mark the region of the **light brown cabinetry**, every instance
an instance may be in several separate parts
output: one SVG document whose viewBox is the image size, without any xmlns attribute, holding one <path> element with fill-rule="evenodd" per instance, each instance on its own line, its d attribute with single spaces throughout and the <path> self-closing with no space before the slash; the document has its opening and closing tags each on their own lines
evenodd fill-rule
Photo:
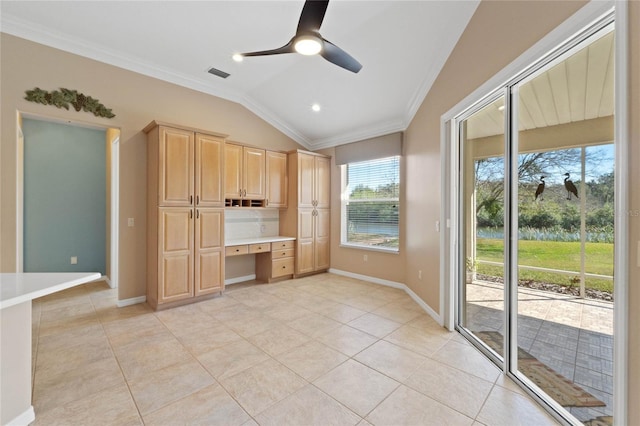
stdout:
<svg viewBox="0 0 640 426">
<path fill-rule="evenodd" d="M 290 152 L 288 157 L 289 199 L 289 208 L 280 212 L 280 234 L 296 236 L 295 274 L 300 275 L 327 270 L 330 265 L 330 176 L 331 158 L 322 155 L 301 151 Z"/>
<path fill-rule="evenodd" d="M 148 187 L 147 210 L 147 301 L 155 309 L 188 302 L 202 296 L 222 291 L 224 287 L 224 204 L 222 182 L 224 136 L 153 122 L 143 130 L 147 135 L 147 183 Z"/>
<path fill-rule="evenodd" d="M 277 279 L 281 279 L 285 277 L 290 277 L 294 274 L 295 260 L 295 245 L 294 241 L 283 241 L 279 242 L 275 242 L 271 244 L 271 250 L 267 253 L 262 253 L 256 256 L 256 278 L 263 281 L 270 282 Z"/>
<path fill-rule="evenodd" d="M 266 151 L 262 149 L 248 147 L 235 144 L 227 143 L 225 146 L 225 199 L 229 200 L 230 206 L 234 205 L 232 200 L 240 201 L 245 200 L 254 200 L 258 201 L 265 200 L 266 196 L 266 184 L 265 180 L 266 166 Z M 263 206 L 259 202 L 257 206 Z"/>
<path fill-rule="evenodd" d="M 278 152 L 266 151 L 266 194 L 265 207 L 286 208 L 288 200 L 287 199 L 287 154 Z"/>
</svg>

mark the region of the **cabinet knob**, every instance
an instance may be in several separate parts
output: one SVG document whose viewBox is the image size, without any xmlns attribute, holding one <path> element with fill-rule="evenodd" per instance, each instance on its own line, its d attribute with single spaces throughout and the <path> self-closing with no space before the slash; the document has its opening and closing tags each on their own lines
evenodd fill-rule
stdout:
<svg viewBox="0 0 640 426">
<path fill-rule="evenodd" d="M 239 252 L 241 250 L 237 249 L 236 248 L 236 252 Z"/>
</svg>

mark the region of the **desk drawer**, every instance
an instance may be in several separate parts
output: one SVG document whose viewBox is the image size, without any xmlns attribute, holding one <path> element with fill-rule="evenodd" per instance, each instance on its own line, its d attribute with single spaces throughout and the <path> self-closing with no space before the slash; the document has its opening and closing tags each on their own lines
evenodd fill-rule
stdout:
<svg viewBox="0 0 640 426">
<path fill-rule="evenodd" d="M 225 256 L 245 255 L 249 253 L 248 246 L 248 245 L 240 245 L 236 246 L 231 246 L 225 247 Z"/>
<path fill-rule="evenodd" d="M 271 251 L 271 243 L 260 243 L 258 244 L 253 244 L 249 245 L 249 253 L 252 254 L 254 253 L 269 252 Z"/>
<path fill-rule="evenodd" d="M 282 258 L 293 257 L 294 255 L 294 251 L 296 251 L 292 248 L 288 249 L 276 249 L 274 248 L 272 252 L 272 259 L 278 259 Z"/>
<path fill-rule="evenodd" d="M 276 259 L 272 261 L 272 277 L 275 278 L 287 275 L 290 275 L 294 273 L 294 258 L 291 257 L 289 258 Z"/>
<path fill-rule="evenodd" d="M 289 240 L 287 241 L 281 241 L 272 243 L 272 250 L 276 251 L 277 250 L 294 248 L 294 242 L 293 240 Z"/>
</svg>

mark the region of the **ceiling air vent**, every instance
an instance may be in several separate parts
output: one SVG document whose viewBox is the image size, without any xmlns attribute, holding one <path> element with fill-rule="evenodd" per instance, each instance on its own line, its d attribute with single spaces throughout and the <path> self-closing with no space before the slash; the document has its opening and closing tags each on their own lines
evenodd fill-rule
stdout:
<svg viewBox="0 0 640 426">
<path fill-rule="evenodd" d="M 226 79 L 230 74 L 220 70 L 213 67 L 211 67 L 207 72 L 211 74 Z"/>
</svg>

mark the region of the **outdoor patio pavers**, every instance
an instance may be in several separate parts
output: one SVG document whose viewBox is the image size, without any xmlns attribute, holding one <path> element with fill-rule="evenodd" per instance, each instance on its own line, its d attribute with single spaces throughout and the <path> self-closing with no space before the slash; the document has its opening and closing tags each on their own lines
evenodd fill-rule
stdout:
<svg viewBox="0 0 640 426">
<path fill-rule="evenodd" d="M 520 287 L 518 291 L 518 345 L 545 364 L 607 404 L 606 407 L 570 407 L 569 411 L 580 420 L 585 421 L 603 415 L 612 415 L 613 371 L 613 303 L 599 300 L 583 299 L 574 296 Z M 503 284 L 476 280 L 466 286 L 467 310 L 467 328 L 473 332 L 484 331 L 497 331 L 504 332 L 503 291 Z"/>
</svg>

